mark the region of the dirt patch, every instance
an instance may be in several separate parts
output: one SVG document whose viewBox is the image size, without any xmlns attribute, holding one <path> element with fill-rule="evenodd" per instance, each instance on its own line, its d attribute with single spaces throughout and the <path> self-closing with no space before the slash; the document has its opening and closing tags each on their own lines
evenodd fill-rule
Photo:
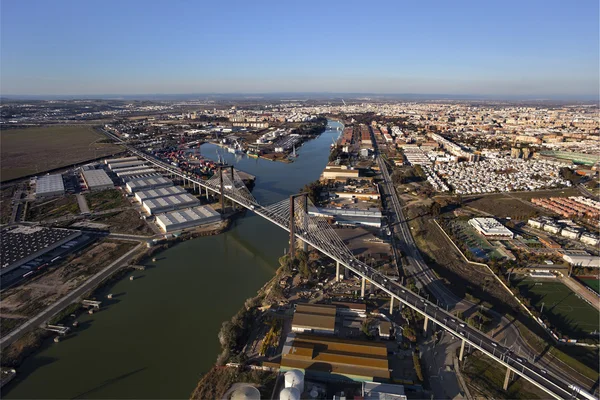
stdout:
<svg viewBox="0 0 600 400">
<path fill-rule="evenodd" d="M 104 240 L 86 249 L 83 254 L 72 256 L 57 267 L 20 286 L 9 289 L 3 294 L 0 304 L 0 313 L 18 315 L 22 317 L 32 317 L 84 282 L 88 278 L 101 270 L 136 245 L 135 243 Z M 11 324 L 11 330 L 15 328 L 17 324 Z M 23 318 L 17 321 L 24 322 Z"/>
<path fill-rule="evenodd" d="M 91 221 L 110 225 L 109 232 L 140 235 L 153 235 L 154 233 L 144 220 L 140 216 L 138 212 L 132 209 L 122 211 L 108 214 L 93 218 Z"/>
<path fill-rule="evenodd" d="M 89 193 L 85 195 L 86 200 L 91 211 L 94 212 L 103 211 L 118 208 L 125 207 L 131 205 L 127 201 L 122 192 L 116 189 L 110 189 L 97 192 Z"/>
<path fill-rule="evenodd" d="M 37 200 L 28 204 L 26 221 L 39 221 L 51 219 L 54 219 L 68 215 L 78 215 L 80 211 L 75 195 L 66 195 L 66 196 L 50 199 Z"/>
</svg>

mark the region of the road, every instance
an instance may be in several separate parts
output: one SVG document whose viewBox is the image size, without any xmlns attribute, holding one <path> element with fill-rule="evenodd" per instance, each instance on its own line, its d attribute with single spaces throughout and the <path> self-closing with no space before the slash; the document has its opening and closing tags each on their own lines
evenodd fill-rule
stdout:
<svg viewBox="0 0 600 400">
<path fill-rule="evenodd" d="M 397 242 L 401 247 L 405 255 L 407 262 L 406 268 L 410 274 L 438 300 L 440 305 L 450 310 L 474 310 L 479 306 L 475 304 L 457 297 L 437 277 L 434 272 L 424 261 L 413 238 L 407 221 L 403 213 L 402 208 L 385 163 L 378 152 L 376 152 L 376 160 L 381 171 L 383 180 L 382 186 L 384 198 L 388 199 L 392 210 L 390 225 L 398 239 Z M 524 340 L 514 323 L 502 315 L 492 310 L 487 311 L 501 320 L 501 325 L 507 329 L 501 329 L 498 339 L 510 344 L 509 349 L 516 350 L 523 359 L 533 360 L 542 368 L 552 372 L 558 376 L 565 376 L 585 388 L 591 388 L 596 382 L 579 373 L 558 359 L 547 356 L 540 358 L 538 353 Z"/>
<path fill-rule="evenodd" d="M 294 236 L 339 263 L 384 292 L 410 307 L 441 327 L 515 372 L 556 398 L 584 397 L 579 394 L 574 394 L 570 384 L 562 380 L 564 373 L 554 374 L 533 364 L 513 352 L 511 348 L 503 346 L 483 333 L 459 320 L 444 308 L 460 303 L 460 299 L 455 296 L 436 279 L 431 277 L 432 272 L 424 263 L 408 230 L 404 218 L 398 218 L 399 225 L 404 243 L 411 243 L 407 248 L 409 263 L 420 269 L 420 278 L 431 287 L 431 292 L 442 299 L 442 307 L 429 301 L 396 282 L 392 281 L 378 271 L 356 259 L 352 253 L 325 219 L 309 217 L 308 213 L 297 213 L 292 218 L 285 212 L 290 209 L 288 199 L 265 207 L 257 202 L 241 180 L 230 180 L 228 174 L 223 174 L 220 182 L 217 176 L 205 181 L 165 163 L 134 148 L 128 147 L 131 152 L 174 175 L 180 176 L 198 185 L 216 192 L 221 192 L 223 196 L 250 210 L 285 230 L 290 232 L 290 221 L 301 220 L 293 225 Z M 391 190 L 391 196 L 398 217 L 402 216 L 395 190 Z M 387 185 L 391 183 L 387 169 L 377 153 L 377 159 L 387 179 Z"/>
<path fill-rule="evenodd" d="M 111 275 L 130 260 L 138 250 L 145 246 L 141 243 L 129 251 L 102 270 L 87 280 L 81 285 L 51 305 L 5 336 L 0 341 L 0 348 L 4 348 L 25 333 L 30 330 L 45 323 L 56 314 L 69 305 L 77 301 L 79 297 L 98 286 L 102 281 Z"/>
</svg>

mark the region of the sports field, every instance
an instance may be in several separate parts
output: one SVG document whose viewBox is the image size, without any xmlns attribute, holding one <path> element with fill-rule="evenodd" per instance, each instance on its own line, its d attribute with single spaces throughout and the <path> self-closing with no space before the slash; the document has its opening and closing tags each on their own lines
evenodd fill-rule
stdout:
<svg viewBox="0 0 600 400">
<path fill-rule="evenodd" d="M 3 129 L 0 134 L 2 166 L 0 172 L 0 179 L 4 181 L 43 171 L 49 170 L 77 163 L 118 152 L 120 147 L 110 143 L 100 143 L 106 137 L 94 131 L 91 126 L 79 125 L 60 125 L 55 126 L 18 129 Z"/>
<path fill-rule="evenodd" d="M 591 278 L 577 278 L 581 281 L 587 286 L 594 290 L 595 292 L 600 294 L 600 280 Z"/>
<path fill-rule="evenodd" d="M 600 320 L 600 316 L 596 309 L 583 300 L 563 284 L 555 279 L 545 279 L 541 278 L 535 279 L 528 277 L 519 282 L 517 285 L 520 292 L 523 296 L 530 299 L 531 305 L 539 311 L 543 301 L 544 305 L 542 315 L 542 319 L 546 319 L 563 334 L 575 339 L 583 339 L 592 332 L 598 330 Z"/>
</svg>

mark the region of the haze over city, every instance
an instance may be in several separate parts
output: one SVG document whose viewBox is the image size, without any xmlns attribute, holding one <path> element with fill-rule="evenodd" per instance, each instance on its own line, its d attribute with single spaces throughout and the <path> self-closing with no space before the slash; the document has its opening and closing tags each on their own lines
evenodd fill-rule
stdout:
<svg viewBox="0 0 600 400">
<path fill-rule="evenodd" d="M 335 2 L 311 1 L 296 2 L 262 1 L 195 2 L 179 1 L 149 5 L 146 1 L 58 2 L 6 1 L 2 3 L 1 28 L 1 83 L 3 95 L 66 95 L 307 92 L 470 95 L 496 97 L 594 99 L 598 97 L 599 76 L 598 2 L 591 0 L 576 1 L 418 2 L 381 1 L 367 4 L 359 1 Z"/>
<path fill-rule="evenodd" d="M 416 1 L 145 1 L 0 0 L 0 399 L 45 399 L 402 400 L 543 399 L 600 400 L 600 53 L 598 0 Z"/>
</svg>

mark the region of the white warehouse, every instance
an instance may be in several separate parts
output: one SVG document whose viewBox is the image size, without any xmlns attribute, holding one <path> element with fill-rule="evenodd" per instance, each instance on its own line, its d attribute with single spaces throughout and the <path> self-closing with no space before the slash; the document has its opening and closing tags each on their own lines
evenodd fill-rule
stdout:
<svg viewBox="0 0 600 400">
<path fill-rule="evenodd" d="M 186 190 L 179 186 L 171 186 L 167 187 L 137 192 L 135 195 L 135 199 L 139 202 L 142 203 L 146 200 L 175 195 L 186 193 Z"/>
<path fill-rule="evenodd" d="M 141 204 L 143 208 L 148 214 L 153 215 L 165 212 L 198 205 L 200 203 L 197 198 L 187 193 L 163 197 L 146 200 Z"/>
<path fill-rule="evenodd" d="M 48 175 L 42 176 L 37 178 L 36 183 L 36 197 L 39 198 L 51 197 L 56 196 L 63 196 L 65 191 L 64 186 L 63 179 L 61 174 L 56 174 L 54 175 Z"/>
<path fill-rule="evenodd" d="M 167 233 L 179 230 L 193 227 L 204 224 L 212 223 L 220 220 L 222 216 L 209 206 L 197 206 L 199 207 L 189 208 L 157 215 L 156 219 L 156 223 L 163 232 Z"/>
<path fill-rule="evenodd" d="M 91 169 L 82 171 L 82 175 L 85 182 L 89 190 L 94 191 L 109 189 L 115 187 L 113 182 L 104 170 L 100 169 Z"/>
<path fill-rule="evenodd" d="M 135 193 L 139 191 L 147 190 L 166 187 L 173 186 L 173 182 L 170 180 L 161 176 L 157 177 L 147 178 L 132 180 L 126 183 L 126 190 L 130 193 Z"/>
</svg>

